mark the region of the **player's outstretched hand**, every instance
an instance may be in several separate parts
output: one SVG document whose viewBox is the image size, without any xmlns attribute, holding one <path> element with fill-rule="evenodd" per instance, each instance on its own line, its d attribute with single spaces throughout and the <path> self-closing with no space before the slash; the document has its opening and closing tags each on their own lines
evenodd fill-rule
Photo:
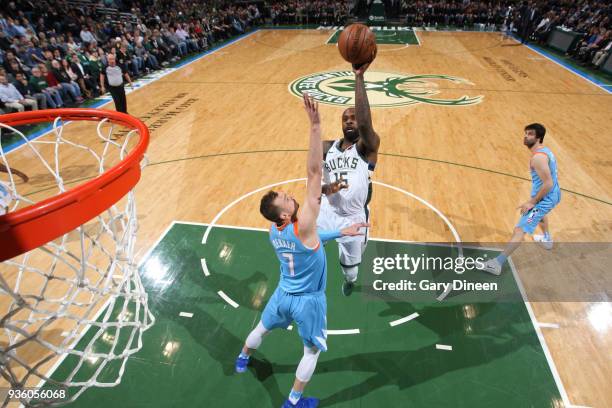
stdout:
<svg viewBox="0 0 612 408">
<path fill-rule="evenodd" d="M 341 177 L 340 179 L 336 181 L 329 184 L 329 194 L 334 194 L 343 189 L 347 189 L 348 187 L 348 182 L 344 179 Z"/>
<path fill-rule="evenodd" d="M 353 71 L 357 77 L 358 76 L 363 75 L 365 72 L 369 67 L 371 63 L 365 63 L 360 65 L 352 64 Z"/>
<path fill-rule="evenodd" d="M 303 94 L 304 107 L 307 114 L 310 120 L 311 124 L 320 124 L 320 118 L 318 108 L 318 103 L 310 96 L 305 92 Z"/>
<path fill-rule="evenodd" d="M 343 237 L 344 236 L 356 236 L 365 235 L 365 233 L 361 232 L 360 229 L 363 228 L 370 227 L 370 223 L 357 223 L 343 229 L 340 231 Z"/>
<path fill-rule="evenodd" d="M 528 201 L 522 204 L 518 207 L 516 208 L 520 209 L 520 213 L 523 214 L 527 213 L 528 212 L 535 206 L 532 202 Z"/>
</svg>

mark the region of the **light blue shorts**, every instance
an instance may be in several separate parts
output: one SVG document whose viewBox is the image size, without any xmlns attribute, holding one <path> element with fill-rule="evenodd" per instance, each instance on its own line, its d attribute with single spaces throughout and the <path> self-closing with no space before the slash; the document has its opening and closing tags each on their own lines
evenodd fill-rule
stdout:
<svg viewBox="0 0 612 408">
<path fill-rule="evenodd" d="M 517 225 L 516 226 L 521 228 L 525 233 L 532 234 L 541 220 L 546 215 L 557 205 L 559 201 L 554 201 L 547 199 L 542 200 L 534 207 L 529 211 L 522 215 Z"/>
<path fill-rule="evenodd" d="M 311 347 L 315 346 L 322 351 L 327 351 L 326 302 L 326 297 L 324 292 L 318 292 L 296 295 L 287 293 L 278 286 L 274 293 L 267 303 L 262 315 L 262 322 L 266 330 L 272 330 L 278 328 L 287 328 L 293 320 L 297 324 L 299 334 L 307 347 Z"/>
</svg>

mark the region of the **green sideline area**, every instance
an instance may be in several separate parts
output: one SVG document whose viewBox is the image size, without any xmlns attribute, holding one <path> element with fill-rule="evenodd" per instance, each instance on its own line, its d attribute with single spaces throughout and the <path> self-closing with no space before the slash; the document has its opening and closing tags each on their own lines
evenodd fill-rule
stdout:
<svg viewBox="0 0 612 408">
<path fill-rule="evenodd" d="M 278 264 L 266 232 L 236 228 L 213 228 L 205 245 L 201 242 L 206 226 L 175 223 L 142 264 L 140 271 L 156 324 L 143 335 L 143 349 L 128 360 L 121 385 L 110 388 L 92 388 L 83 393 L 71 407 L 280 407 L 290 389 L 303 349 L 297 330 L 277 330 L 269 335 L 253 358 L 249 371 L 240 375 L 234 373 L 234 360 L 250 330 L 257 324 L 262 311 L 278 282 Z M 328 330 L 359 330 L 358 334 L 328 335 L 328 352 L 322 354 L 307 393 L 322 399 L 320 407 L 403 407 L 508 408 L 561 406 L 561 397 L 524 302 L 476 303 L 444 302 L 414 303 L 367 298 L 359 285 L 351 297 L 342 296 L 336 243 L 328 243 Z M 389 257 L 399 253 L 416 254 L 423 250 L 423 245 L 372 240 L 367 248 L 361 273 L 365 274 L 375 257 Z M 60 381 L 75 367 L 76 360 L 67 357 L 51 376 Z M 93 351 L 109 350 L 108 337 L 123 335 L 110 330 L 93 343 Z M 100 367 L 101 361 L 85 362 L 76 377 L 84 380 Z M 117 374 L 118 366 L 111 364 L 101 368 L 98 379 L 109 380 Z M 518 291 L 512 272 L 506 268 L 502 282 L 507 288 Z M 419 317 L 391 327 L 390 322 L 415 313 Z M 76 347 L 81 350 L 92 338 L 93 333 L 86 333 Z M 440 350 L 436 345 L 452 346 L 452 350 Z M 180 312 L 193 313 L 192 317 L 182 317 Z"/>
</svg>

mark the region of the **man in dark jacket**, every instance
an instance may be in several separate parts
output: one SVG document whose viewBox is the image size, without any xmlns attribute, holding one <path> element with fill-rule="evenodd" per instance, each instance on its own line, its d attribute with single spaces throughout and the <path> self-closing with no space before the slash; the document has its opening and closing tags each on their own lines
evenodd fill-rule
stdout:
<svg viewBox="0 0 612 408">
<path fill-rule="evenodd" d="M 533 31 L 535 22 L 538 17 L 537 9 L 533 3 L 528 3 L 527 1 L 523 1 L 523 4 L 519 10 L 520 27 L 520 31 L 521 43 L 525 44 L 529 41 L 529 37 Z"/>
<path fill-rule="evenodd" d="M 41 92 L 36 92 L 30 84 L 23 73 L 17 73 L 15 79 L 14 85 L 17 89 L 25 98 L 34 99 L 37 101 L 38 107 L 40 109 L 47 109 L 46 96 Z"/>
</svg>

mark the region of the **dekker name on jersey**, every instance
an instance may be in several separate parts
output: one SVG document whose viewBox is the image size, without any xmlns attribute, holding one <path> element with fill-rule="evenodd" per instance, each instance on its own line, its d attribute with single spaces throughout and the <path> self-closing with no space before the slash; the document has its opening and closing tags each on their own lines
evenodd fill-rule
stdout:
<svg viewBox="0 0 612 408">
<path fill-rule="evenodd" d="M 295 243 L 293 242 L 277 238 L 272 240 L 272 245 L 273 245 L 275 249 L 288 249 L 294 251 L 296 247 Z"/>
</svg>

